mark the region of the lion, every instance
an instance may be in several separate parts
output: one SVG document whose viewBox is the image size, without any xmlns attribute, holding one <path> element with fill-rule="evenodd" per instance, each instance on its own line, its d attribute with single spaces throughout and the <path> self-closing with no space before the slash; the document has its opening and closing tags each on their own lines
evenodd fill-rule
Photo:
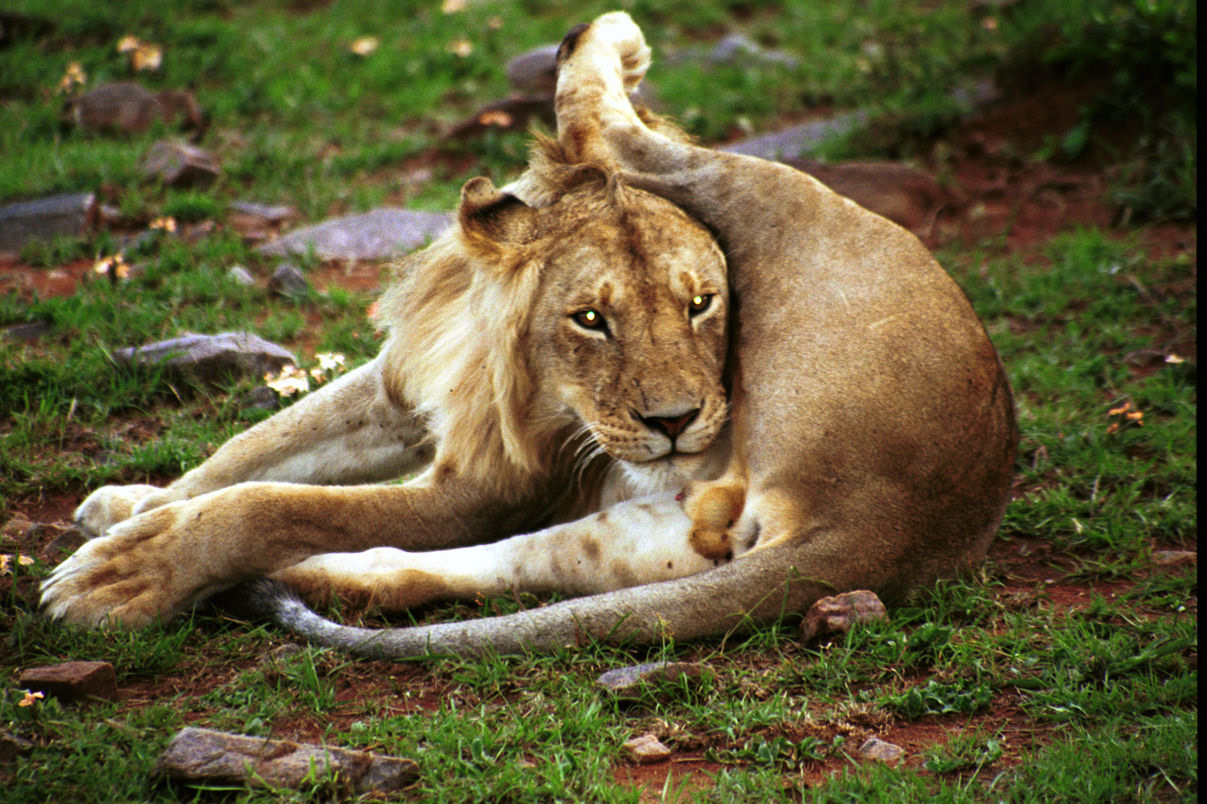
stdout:
<svg viewBox="0 0 1207 804">
<path fill-rule="evenodd" d="M 891 603 L 982 560 L 1010 497 L 1017 434 L 1011 392 L 997 353 L 964 294 L 913 235 L 786 166 L 691 145 L 663 122 L 634 109 L 628 97 L 648 68 L 650 51 L 629 15 L 617 11 L 570 32 L 560 49 L 556 105 L 559 139 L 539 145 L 528 172 L 501 191 L 479 178 L 463 189 L 456 230 L 407 260 L 381 306 L 390 334 L 378 358 L 229 441 L 207 461 L 167 487 L 107 487 L 94 492 L 76 512 L 81 527 L 99 534 L 54 571 L 42 589 L 48 615 L 79 623 L 140 625 L 170 616 L 245 579 L 270 578 L 238 590 L 246 604 L 318 643 L 376 657 L 546 650 L 582 642 L 697 638 L 800 612 L 825 594 L 869 588 Z M 558 603 L 502 617 L 397 629 L 360 629 L 335 624 L 314 614 L 285 588 L 314 601 L 337 594 L 389 608 L 510 589 L 575 596 Z M 318 485 L 380 481 L 423 466 L 421 473 L 401 485 Z"/>
</svg>

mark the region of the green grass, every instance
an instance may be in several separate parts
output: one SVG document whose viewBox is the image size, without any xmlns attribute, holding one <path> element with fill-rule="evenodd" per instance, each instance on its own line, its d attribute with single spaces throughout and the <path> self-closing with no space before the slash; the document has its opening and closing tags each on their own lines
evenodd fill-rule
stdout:
<svg viewBox="0 0 1207 804">
<path fill-rule="evenodd" d="M 859 157 L 916 152 L 962 114 L 948 93 L 986 76 L 1041 71 L 1103 78 L 1108 89 L 1082 112 L 1077 130 L 1051 132 L 1051 147 L 1017 158 L 1061 161 L 1094 151 L 1111 164 L 1106 192 L 1121 211 L 1118 228 L 1068 231 L 1032 250 L 1010 254 L 996 241 L 946 244 L 939 255 L 984 319 L 1011 376 L 1020 415 L 1019 497 L 1008 509 L 995 556 L 973 577 L 951 582 L 828 645 L 801 647 L 791 620 L 721 641 L 620 648 L 592 645 L 544 656 L 376 664 L 310 648 L 278 654 L 281 635 L 204 613 L 138 633 L 105 633 L 49 624 L 35 614 L 35 586 L 58 557 L 49 555 L 0 576 L 0 730 L 31 741 L 28 752 L 0 763 L 6 801 L 313 800 L 333 793 L 325 779 L 302 791 L 200 791 L 155 780 L 149 770 L 172 734 L 186 723 L 262 736 L 297 736 L 420 759 L 420 779 L 404 799 L 637 801 L 641 792 L 616 780 L 624 740 L 652 730 L 686 762 L 646 793 L 675 800 L 960 801 L 1188 801 L 1197 799 L 1197 578 L 1193 565 L 1153 569 L 1155 550 L 1194 549 L 1197 540 L 1196 363 L 1164 361 L 1196 340 L 1196 253 L 1154 257 L 1139 220 L 1195 217 L 1195 4 L 1165 0 L 1019 4 L 985 26 L 961 3 L 627 2 L 656 50 L 651 76 L 664 110 L 709 142 L 798 120 L 819 106 L 873 111 L 872 129 L 833 145 L 831 153 Z M 117 286 L 95 276 L 70 297 L 0 294 L 0 325 L 45 320 L 50 332 L 32 344 L 0 337 L 0 520 L 56 495 L 77 497 L 103 483 L 164 482 L 202 461 L 222 441 L 267 414 L 239 405 L 255 379 L 202 388 L 155 369 L 117 366 L 113 350 L 190 331 L 248 329 L 291 346 L 308 368 L 316 351 L 343 351 L 353 365 L 370 358 L 381 341 L 364 316 L 368 295 L 335 289 L 285 301 L 227 278 L 236 263 L 265 278 L 273 266 L 222 225 L 230 202 L 290 203 L 308 220 L 387 203 L 446 210 L 469 175 L 506 179 L 524 163 L 526 137 L 510 132 L 467 143 L 445 142 L 440 132 L 506 91 L 505 60 L 617 4 L 591 1 L 564 15 L 534 3 L 478 3 L 446 16 L 435 2 L 278 3 L 15 1 L 14 10 L 55 19 L 53 35 L 0 48 L 0 202 L 103 187 L 124 231 L 142 231 L 157 216 L 220 224 L 197 239 L 159 234 L 129 251 L 137 275 Z M 205 190 L 176 191 L 140 182 L 136 162 L 162 130 L 123 139 L 63 129 L 53 89 L 70 62 L 80 62 L 93 84 L 132 77 L 114 42 L 127 33 L 163 46 L 164 68 L 139 78 L 152 88 L 190 87 L 212 120 L 200 144 L 222 155 L 223 177 Z M 122 701 L 20 706 L 19 668 L 72 659 L 113 661 Z M 799 66 L 675 68 L 669 55 L 704 48 L 731 28 L 799 58 Z M 594 686 L 603 670 L 658 659 L 703 660 L 703 679 L 665 681 L 621 702 Z M 27 247 L 23 259 L 46 270 L 119 252 L 122 240 L 104 232 Z M 854 758 L 865 735 L 914 728 L 940 734 L 896 768 Z M 537 604 L 526 597 L 449 604 L 417 616 L 454 620 Z M 361 59 L 346 46 L 367 33 L 382 37 L 378 52 Z M 431 168 L 433 180 L 412 187 L 403 174 L 418 165 Z M 31 549 L 28 542 L 2 535 L 0 555 Z M 1111 133 L 1125 118 L 1135 135 L 1123 149 Z M 468 57 L 448 50 L 462 36 L 474 45 Z"/>
</svg>

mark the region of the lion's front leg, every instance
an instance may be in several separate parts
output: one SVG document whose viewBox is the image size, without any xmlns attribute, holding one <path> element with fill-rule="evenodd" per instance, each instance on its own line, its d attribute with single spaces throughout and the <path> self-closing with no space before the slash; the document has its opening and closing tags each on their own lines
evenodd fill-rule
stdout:
<svg viewBox="0 0 1207 804">
<path fill-rule="evenodd" d="M 90 536 L 100 535 L 110 527 L 130 517 L 170 503 L 186 500 L 243 482 L 266 481 L 319 484 L 350 484 L 390 479 L 421 468 L 431 456 L 426 431 L 410 409 L 392 399 L 385 385 L 388 344 L 378 357 L 226 442 L 205 462 L 165 488 L 141 485 L 102 487 L 90 495 L 76 510 L 76 524 Z"/>
<path fill-rule="evenodd" d="M 420 550 L 464 545 L 514 528 L 529 507 L 497 504 L 469 490 L 448 484 L 419 485 L 330 487 L 267 483 L 247 483 L 151 510 L 120 523 L 87 544 L 56 568 L 42 588 L 42 605 L 51 617 L 93 626 L 112 619 L 130 627 L 170 617 L 238 581 L 270 574 L 317 554 L 339 550 L 362 550 L 382 544 Z"/>
<path fill-rule="evenodd" d="M 694 545 L 692 522 L 675 496 L 669 493 L 621 503 L 576 521 L 490 544 L 418 553 L 383 547 L 359 553 L 335 553 L 314 556 L 273 575 L 315 603 L 334 597 L 397 611 L 434 600 L 466 599 L 515 591 L 583 596 L 694 575 L 729 559 L 703 555 Z"/>
</svg>

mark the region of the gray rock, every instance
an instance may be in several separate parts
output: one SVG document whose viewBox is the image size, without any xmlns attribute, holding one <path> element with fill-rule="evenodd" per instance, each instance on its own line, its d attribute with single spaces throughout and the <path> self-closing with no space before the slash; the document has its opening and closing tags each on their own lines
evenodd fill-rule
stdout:
<svg viewBox="0 0 1207 804">
<path fill-rule="evenodd" d="M 111 700 L 117 697 L 116 677 L 113 665 L 107 662 L 81 661 L 29 668 L 21 673 L 17 687 L 66 700 L 73 700 L 95 697 Z"/>
<path fill-rule="evenodd" d="M 22 736 L 0 729 L 0 762 L 10 762 L 21 756 L 28 754 L 34 747 L 32 742 Z"/>
<path fill-rule="evenodd" d="M 204 187 L 216 180 L 220 172 L 220 167 L 216 159 L 208 152 L 200 148 L 181 142 L 166 140 L 159 140 L 152 145 L 141 161 L 139 169 L 144 178 L 151 180 L 158 180 L 168 186 L 184 188 Z"/>
<path fill-rule="evenodd" d="M 259 386 L 238 397 L 237 404 L 240 409 L 276 411 L 281 406 L 279 394 L 268 386 Z"/>
<path fill-rule="evenodd" d="M 291 263 L 283 263 L 274 270 L 267 287 L 271 293 L 286 298 L 306 298 L 311 292 L 311 285 L 301 270 Z"/>
<path fill-rule="evenodd" d="M 627 756 L 639 764 L 648 764 L 663 761 L 670 757 L 671 753 L 670 749 L 659 740 L 656 735 L 649 733 L 631 739 L 623 744 L 622 748 Z"/>
<path fill-rule="evenodd" d="M 3 337 L 23 340 L 27 342 L 34 342 L 52 330 L 53 326 L 49 321 L 41 320 L 10 325 L 0 330 Z"/>
<path fill-rule="evenodd" d="M 316 778 L 337 778 L 342 785 L 358 794 L 400 791 L 418 775 L 418 765 L 414 760 L 313 744 L 258 738 L 190 727 L 177 732 L 152 769 L 155 774 L 188 783 L 224 784 L 294 788 L 312 784 Z"/>
<path fill-rule="evenodd" d="M 510 83 L 517 91 L 527 94 L 553 96 L 556 83 L 556 56 L 559 44 L 553 43 L 532 49 L 510 60 L 506 66 L 506 74 Z"/>
<path fill-rule="evenodd" d="M 0 252 L 18 252 L 30 241 L 50 241 L 59 236 L 85 236 L 96 223 L 98 212 L 96 198 L 93 193 L 76 193 L 47 197 L 35 200 L 10 204 L 0 207 Z"/>
<path fill-rule="evenodd" d="M 802 124 L 733 144 L 723 146 L 718 150 L 773 160 L 797 157 L 815 150 L 826 141 L 852 132 L 868 120 L 867 112 L 856 111 Z"/>
<path fill-rule="evenodd" d="M 227 275 L 238 284 L 244 286 L 253 286 L 255 283 L 255 279 L 245 267 L 240 265 L 234 265 L 227 271 Z"/>
<path fill-rule="evenodd" d="M 884 604 L 872 591 L 859 590 L 820 599 L 810 607 L 801 625 L 801 640 L 806 643 L 818 638 L 847 632 L 857 623 L 869 622 L 886 618 L 887 614 Z"/>
<path fill-rule="evenodd" d="M 295 230 L 257 248 L 260 253 L 270 256 L 306 255 L 312 248 L 315 256 L 323 260 L 366 260 L 385 259 L 403 254 L 425 244 L 441 234 L 451 225 L 453 218 L 449 214 L 414 211 L 398 208 L 380 208 L 370 212 L 331 220 L 320 224 Z"/>
<path fill-rule="evenodd" d="M 245 201 L 237 201 L 231 203 L 228 208 L 229 212 L 256 218 L 268 224 L 276 224 L 297 216 L 297 212 L 293 207 L 286 205 L 269 205 Z"/>
<path fill-rule="evenodd" d="M 622 697 L 632 696 L 648 683 L 679 679 L 680 675 L 693 679 L 701 678 L 706 669 L 703 664 L 691 662 L 655 662 L 614 669 L 606 672 L 597 679 L 597 684 L 610 692 Z"/>
<path fill-rule="evenodd" d="M 905 753 L 904 749 L 894 744 L 873 737 L 864 742 L 858 750 L 859 755 L 865 758 L 892 764 L 901 760 Z"/>
<path fill-rule="evenodd" d="M 1152 560 L 1156 565 L 1173 566 L 1180 565 L 1186 563 L 1197 563 L 1197 551 L 1160 550 L 1152 553 Z"/>
<path fill-rule="evenodd" d="M 119 349 L 114 352 L 114 358 L 123 363 L 146 365 L 162 364 L 173 371 L 206 382 L 212 382 L 230 374 L 260 377 L 267 373 L 278 371 L 286 364 L 296 364 L 296 359 L 289 351 L 254 334 L 246 332 L 227 332 L 214 335 L 187 333 L 179 337 L 138 347 Z"/>
<path fill-rule="evenodd" d="M 780 65 L 788 67 L 799 66 L 799 60 L 788 54 L 763 48 L 753 40 L 741 34 L 732 34 L 724 37 L 715 45 L 708 57 L 709 61 L 719 64 L 754 65 Z"/>
<path fill-rule="evenodd" d="M 70 121 L 86 131 L 132 134 L 144 132 L 156 122 L 161 120 L 171 125 L 180 125 L 200 131 L 204 126 L 204 116 L 198 103 L 191 93 L 181 90 L 165 90 L 153 93 L 134 82 L 118 82 L 102 85 L 64 104 L 64 111 Z"/>
</svg>

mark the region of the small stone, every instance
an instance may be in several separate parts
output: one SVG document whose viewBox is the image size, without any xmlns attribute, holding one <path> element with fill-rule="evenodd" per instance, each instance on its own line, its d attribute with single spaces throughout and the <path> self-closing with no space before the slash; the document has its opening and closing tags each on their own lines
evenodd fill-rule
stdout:
<svg viewBox="0 0 1207 804">
<path fill-rule="evenodd" d="M 205 729 L 189 727 L 178 732 L 155 764 L 153 773 L 186 783 L 223 784 L 293 788 L 312 785 L 316 779 L 335 778 L 357 794 L 397 792 L 412 782 L 418 774 L 418 764 L 414 760 L 340 748 L 231 734 Z"/>
<path fill-rule="evenodd" d="M 39 199 L 0 206 L 0 252 L 17 253 L 30 241 L 48 242 L 60 236 L 86 236 L 96 223 L 98 214 L 96 196 L 92 193 L 76 193 L 52 196 Z"/>
<path fill-rule="evenodd" d="M 771 160 L 797 157 L 815 150 L 826 141 L 850 132 L 867 122 L 866 112 L 851 112 L 809 122 L 719 148 L 725 152 L 748 155 Z"/>
<path fill-rule="evenodd" d="M 892 764 L 900 761 L 905 753 L 904 749 L 894 744 L 873 737 L 864 742 L 857 751 L 864 758 Z"/>
<path fill-rule="evenodd" d="M 117 697 L 116 677 L 113 665 L 107 662 L 81 661 L 25 669 L 20 676 L 17 687 L 66 700 L 75 700 L 90 697 L 96 697 L 111 700 Z"/>
<path fill-rule="evenodd" d="M 639 764 L 649 764 L 663 761 L 670 757 L 671 753 L 670 749 L 661 742 L 655 734 L 648 733 L 629 740 L 623 744 L 622 748 L 628 756 Z"/>
<path fill-rule="evenodd" d="M 255 283 L 255 279 L 245 267 L 240 265 L 234 265 L 226 272 L 229 277 L 238 284 L 244 286 L 253 286 Z"/>
<path fill-rule="evenodd" d="M 0 762 L 8 762 L 26 754 L 33 748 L 33 744 L 25 738 L 7 731 L 0 730 Z"/>
<path fill-rule="evenodd" d="M 22 340 L 28 343 L 34 342 L 53 329 L 51 322 L 43 320 L 15 324 L 4 327 L 0 332 L 4 337 Z"/>
<path fill-rule="evenodd" d="M 236 404 L 242 410 L 257 410 L 276 411 L 281 407 L 280 395 L 269 386 L 258 386 L 239 397 Z"/>
<path fill-rule="evenodd" d="M 267 373 L 279 371 L 286 364 L 297 364 L 296 358 L 286 349 L 249 332 L 226 332 L 215 335 L 185 334 L 179 337 L 138 347 L 131 347 L 115 350 L 113 355 L 116 360 L 129 364 L 153 365 L 162 364 L 172 371 L 205 382 L 211 382 L 230 375 L 262 377 Z"/>
<path fill-rule="evenodd" d="M 1152 559 L 1154 564 L 1166 566 L 1174 566 L 1186 563 L 1197 563 L 1197 551 L 1162 550 L 1153 552 Z"/>
<path fill-rule="evenodd" d="M 4 523 L 0 530 L 0 538 L 11 539 L 15 539 L 23 536 L 27 533 L 34 527 L 34 523 L 30 520 L 22 515 L 16 514 Z"/>
<path fill-rule="evenodd" d="M 555 43 L 534 48 L 510 60 L 505 69 L 509 82 L 519 93 L 553 96 L 556 86 L 556 56 L 559 45 Z"/>
<path fill-rule="evenodd" d="M 800 61 L 792 56 L 776 51 L 765 49 L 748 37 L 741 34 L 731 34 L 720 40 L 709 55 L 709 61 L 718 64 L 741 65 L 758 65 L 763 64 L 796 67 Z"/>
<path fill-rule="evenodd" d="M 858 590 L 834 596 L 825 597 L 815 602 L 807 612 L 801 626 L 801 640 L 807 643 L 819 637 L 845 633 L 857 623 L 869 622 L 886 618 L 887 613 L 883 603 L 874 593 L 866 590 Z"/>
<path fill-rule="evenodd" d="M 228 208 L 230 212 L 255 218 L 270 224 L 278 224 L 284 221 L 297 216 L 297 212 L 293 207 L 286 205 L 269 205 L 246 201 L 237 201 L 231 203 Z"/>
<path fill-rule="evenodd" d="M 304 255 L 311 251 L 319 260 L 363 260 L 386 259 L 404 254 L 427 243 L 447 230 L 452 222 L 452 216 L 445 213 L 433 213 L 386 207 L 366 213 L 334 219 L 315 225 L 298 229 L 257 248 L 260 253 L 270 256 Z"/>
<path fill-rule="evenodd" d="M 268 288 L 271 293 L 286 298 L 304 298 L 311 293 L 311 285 L 299 268 L 290 263 L 283 263 L 275 269 L 268 283 Z"/>
<path fill-rule="evenodd" d="M 705 668 L 704 664 L 687 662 L 656 662 L 614 669 L 606 672 L 597 679 L 597 684 L 607 690 L 619 696 L 628 697 L 638 692 L 641 688 L 650 683 L 678 679 L 681 675 L 693 679 L 698 679 L 703 675 Z"/>
<path fill-rule="evenodd" d="M 207 186 L 217 179 L 221 169 L 214 156 L 201 148 L 177 141 L 159 140 L 152 145 L 141 161 L 139 169 L 144 178 L 150 180 L 157 180 L 168 186 L 183 188 L 193 188 Z"/>
<path fill-rule="evenodd" d="M 198 103 L 191 93 L 181 90 L 166 90 L 154 93 L 133 82 L 118 82 L 102 85 L 64 104 L 64 110 L 69 120 L 86 131 L 132 134 L 144 132 L 156 122 L 161 120 L 171 125 L 180 125 L 199 131 L 204 128 L 204 116 Z"/>
</svg>

